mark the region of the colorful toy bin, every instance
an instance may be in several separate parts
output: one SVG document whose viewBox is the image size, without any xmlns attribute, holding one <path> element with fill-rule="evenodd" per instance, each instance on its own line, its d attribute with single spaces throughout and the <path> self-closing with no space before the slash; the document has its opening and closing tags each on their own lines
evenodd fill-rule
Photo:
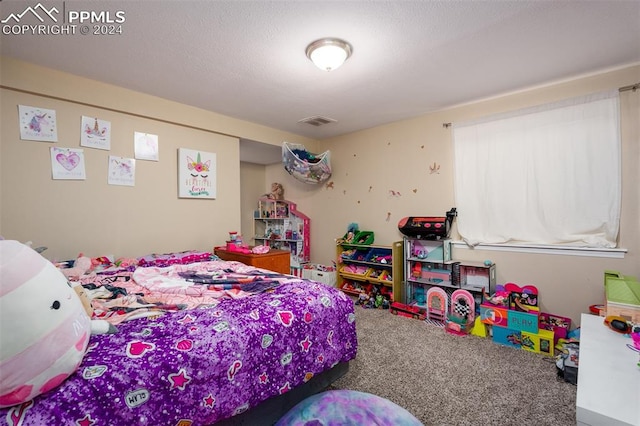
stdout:
<svg viewBox="0 0 640 426">
<path fill-rule="evenodd" d="M 480 307 L 480 317 L 482 322 L 489 325 L 496 325 L 506 327 L 508 323 L 507 321 L 508 315 L 508 310 L 504 307 L 491 304 L 487 303 L 482 303 Z"/>
<path fill-rule="evenodd" d="M 522 335 L 521 331 L 498 326 L 493 326 L 493 340 L 495 343 L 516 348 L 521 348 Z"/>
<path fill-rule="evenodd" d="M 355 234 L 353 242 L 355 244 L 365 245 L 369 245 L 373 244 L 375 239 L 375 235 L 373 231 L 359 231 Z"/>
<path fill-rule="evenodd" d="M 539 318 L 539 330 L 547 330 L 553 332 L 554 336 L 554 346 L 560 338 L 566 339 L 571 327 L 571 319 L 566 317 L 551 314 L 543 312 L 541 312 Z"/>
<path fill-rule="evenodd" d="M 525 350 L 549 356 L 554 356 L 554 335 L 553 331 L 541 329 L 536 333 L 521 332 L 521 347 Z"/>
</svg>

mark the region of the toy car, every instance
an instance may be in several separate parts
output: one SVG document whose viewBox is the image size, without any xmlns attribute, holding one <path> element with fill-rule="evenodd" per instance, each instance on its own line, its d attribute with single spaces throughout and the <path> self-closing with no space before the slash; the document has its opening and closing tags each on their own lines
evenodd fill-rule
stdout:
<svg viewBox="0 0 640 426">
<path fill-rule="evenodd" d="M 389 309 L 392 314 L 403 316 L 416 319 L 422 320 L 426 319 L 426 309 L 414 305 L 410 305 L 398 302 L 392 302 Z"/>
</svg>

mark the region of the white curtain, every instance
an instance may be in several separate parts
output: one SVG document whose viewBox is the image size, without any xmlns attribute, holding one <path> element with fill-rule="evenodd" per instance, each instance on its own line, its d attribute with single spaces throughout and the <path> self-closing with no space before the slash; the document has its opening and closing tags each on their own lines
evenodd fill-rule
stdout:
<svg viewBox="0 0 640 426">
<path fill-rule="evenodd" d="M 455 196 L 458 213 L 457 223 L 460 236 L 471 245 L 482 243 L 500 243 L 573 246 L 608 248 L 615 247 L 618 234 L 621 197 L 621 148 L 619 124 L 619 99 L 617 91 L 600 93 L 492 117 L 470 123 L 455 124 L 453 130 L 455 165 Z"/>
</svg>

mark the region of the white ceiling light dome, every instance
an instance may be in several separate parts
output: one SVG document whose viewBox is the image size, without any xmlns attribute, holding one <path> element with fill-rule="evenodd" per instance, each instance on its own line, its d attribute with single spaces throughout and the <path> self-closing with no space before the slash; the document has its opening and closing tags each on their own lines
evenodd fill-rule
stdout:
<svg viewBox="0 0 640 426">
<path fill-rule="evenodd" d="M 308 45 L 306 52 L 307 57 L 320 69 L 326 71 L 331 71 L 340 67 L 351 55 L 353 50 L 351 45 L 347 42 L 343 40 L 335 38 L 324 38 L 315 41 Z"/>
</svg>

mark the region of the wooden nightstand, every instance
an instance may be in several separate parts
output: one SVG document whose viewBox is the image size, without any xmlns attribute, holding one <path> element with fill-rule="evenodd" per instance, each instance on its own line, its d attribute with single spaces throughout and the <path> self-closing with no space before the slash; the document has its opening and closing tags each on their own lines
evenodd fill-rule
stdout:
<svg viewBox="0 0 640 426">
<path fill-rule="evenodd" d="M 268 253 L 262 254 L 244 253 L 215 248 L 213 253 L 225 261 L 237 261 L 252 266 L 265 269 L 284 274 L 290 274 L 290 251 L 271 249 Z"/>
</svg>

